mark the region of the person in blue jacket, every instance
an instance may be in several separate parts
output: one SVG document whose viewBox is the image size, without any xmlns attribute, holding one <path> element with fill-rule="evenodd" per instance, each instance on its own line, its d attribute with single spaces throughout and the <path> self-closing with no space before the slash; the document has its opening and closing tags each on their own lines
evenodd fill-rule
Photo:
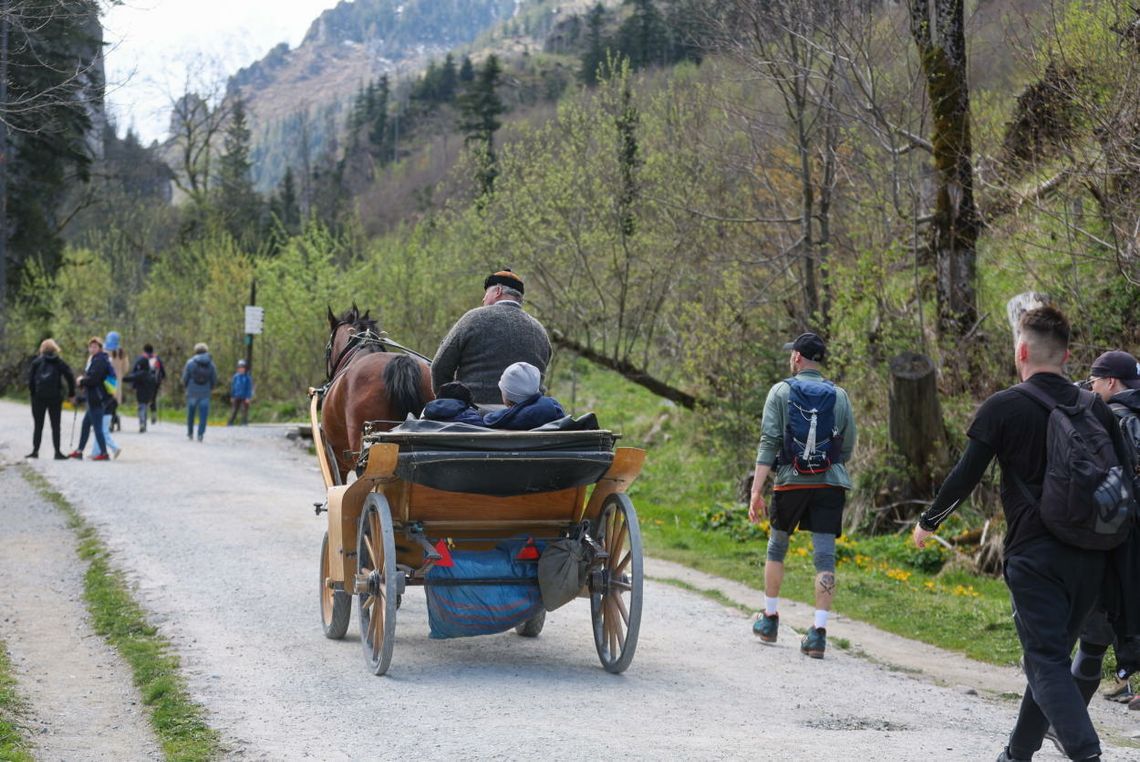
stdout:
<svg viewBox="0 0 1140 762">
<path fill-rule="evenodd" d="M 89 437 L 93 431 L 100 455 L 93 456 L 91 460 L 109 460 L 104 434 L 103 421 L 104 407 L 108 399 L 114 399 L 104 383 L 108 377 L 113 378 L 113 370 L 108 356 L 103 347 L 103 338 L 94 335 L 88 342 L 89 359 L 83 373 L 76 381 L 85 395 L 87 407 L 82 424 L 79 445 L 68 457 L 81 460 Z"/>
<path fill-rule="evenodd" d="M 463 382 L 450 382 L 442 385 L 439 389 L 437 398 L 429 402 L 422 411 L 421 418 L 441 422 L 464 423 L 483 427 L 483 418 L 474 404 L 470 389 Z"/>
<path fill-rule="evenodd" d="M 186 390 L 187 408 L 187 438 L 193 440 L 195 415 L 197 414 L 198 422 L 197 440 L 203 442 L 209 411 L 211 394 L 218 381 L 217 369 L 209 353 L 208 346 L 200 341 L 194 348 L 195 354 L 187 361 L 182 374 L 182 382 Z"/>
<path fill-rule="evenodd" d="M 483 418 L 484 425 L 492 428 L 512 430 L 529 430 L 566 416 L 556 399 L 543 395 L 540 388 L 541 374 L 538 368 L 527 362 L 517 362 L 507 367 L 500 378 L 499 387 L 506 408 L 488 413 Z"/>
<path fill-rule="evenodd" d="M 253 394 L 253 384 L 251 375 L 249 375 L 246 360 L 238 360 L 236 373 L 232 376 L 230 392 L 232 411 L 226 426 L 233 426 L 240 411 L 242 417 L 241 425 L 248 425 L 248 418 L 251 401 Z"/>
</svg>

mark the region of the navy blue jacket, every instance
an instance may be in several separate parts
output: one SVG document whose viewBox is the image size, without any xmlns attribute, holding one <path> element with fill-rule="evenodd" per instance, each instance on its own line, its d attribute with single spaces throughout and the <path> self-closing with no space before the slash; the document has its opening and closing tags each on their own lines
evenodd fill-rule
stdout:
<svg viewBox="0 0 1140 762">
<path fill-rule="evenodd" d="M 446 422 L 464 423 L 479 426 L 484 426 L 483 419 L 476 408 L 469 406 L 462 400 L 447 398 L 440 398 L 431 401 L 425 407 L 421 417 L 425 419 Z"/>
<path fill-rule="evenodd" d="M 484 425 L 492 428 L 512 430 L 529 430 L 566 416 L 559 403 L 553 398 L 537 394 L 511 407 L 489 413 L 483 419 Z"/>
<path fill-rule="evenodd" d="M 111 396 L 104 386 L 104 380 L 110 376 L 114 377 L 114 371 L 106 352 L 100 351 L 92 357 L 90 363 L 85 371 L 80 385 L 85 390 L 88 406 L 103 407 Z"/>
</svg>

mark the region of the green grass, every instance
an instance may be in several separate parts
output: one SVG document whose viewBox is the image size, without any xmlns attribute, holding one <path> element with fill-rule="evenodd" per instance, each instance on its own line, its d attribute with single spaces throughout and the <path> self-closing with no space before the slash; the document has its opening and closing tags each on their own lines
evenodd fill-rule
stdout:
<svg viewBox="0 0 1140 762">
<path fill-rule="evenodd" d="M 16 689 L 16 683 L 12 674 L 10 658 L 4 643 L 0 640 L 0 759 L 16 762 L 30 762 L 34 759 L 29 750 L 29 746 L 21 731 L 20 719 L 26 715 L 26 708 Z"/>
<path fill-rule="evenodd" d="M 62 496 L 40 474 L 25 466 L 22 470 L 25 479 L 67 516 L 69 525 L 78 536 L 80 557 L 89 563 L 85 579 L 84 595 L 95 631 L 116 648 L 132 669 L 134 680 L 149 711 L 150 721 L 168 759 L 188 762 L 221 758 L 219 735 L 206 724 L 204 708 L 191 700 L 184 680 L 179 671 L 179 661 L 170 642 L 146 621 L 145 611 L 133 599 L 122 573 L 112 566 L 109 552 L 94 530 Z"/>
<path fill-rule="evenodd" d="M 550 392 L 578 414 L 593 409 L 602 425 L 624 434 L 620 444 L 645 447 L 649 452 L 644 472 L 629 492 L 637 510 L 648 553 L 762 590 L 767 531 L 747 524 L 746 507 L 735 502 L 734 481 L 723 459 L 701 435 L 695 413 L 673 406 L 618 376 L 577 360 L 554 367 Z M 941 548 L 921 552 L 911 546 L 909 536 L 841 538 L 838 550 L 836 611 L 886 630 L 998 665 L 1017 664 L 1020 654 L 1007 591 L 1001 580 L 953 571 L 934 573 L 943 563 Z M 787 559 L 782 597 L 812 604 L 815 572 L 810 551 L 810 535 L 795 534 Z"/>
</svg>

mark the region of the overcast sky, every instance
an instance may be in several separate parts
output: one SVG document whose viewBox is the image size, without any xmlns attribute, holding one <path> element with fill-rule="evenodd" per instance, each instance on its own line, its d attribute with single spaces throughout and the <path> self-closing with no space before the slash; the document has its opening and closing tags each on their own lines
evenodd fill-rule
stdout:
<svg viewBox="0 0 1140 762">
<path fill-rule="evenodd" d="M 124 5 L 110 9 L 104 16 L 108 105 L 122 133 L 132 125 L 146 143 L 164 137 L 169 123 L 170 99 L 184 93 L 188 67 L 204 72 L 198 77 L 216 81 L 261 57 L 280 41 L 296 46 L 321 11 L 334 6 L 338 0 L 125 0 Z"/>
</svg>

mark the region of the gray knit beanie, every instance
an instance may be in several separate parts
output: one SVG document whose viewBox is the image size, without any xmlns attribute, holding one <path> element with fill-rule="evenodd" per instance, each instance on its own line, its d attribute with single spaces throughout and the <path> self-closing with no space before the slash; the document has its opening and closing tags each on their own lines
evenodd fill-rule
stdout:
<svg viewBox="0 0 1140 762">
<path fill-rule="evenodd" d="M 505 369 L 499 382 L 499 387 L 506 399 L 512 402 L 519 403 L 539 393 L 541 373 L 534 365 L 524 362 L 516 362 Z"/>
</svg>

